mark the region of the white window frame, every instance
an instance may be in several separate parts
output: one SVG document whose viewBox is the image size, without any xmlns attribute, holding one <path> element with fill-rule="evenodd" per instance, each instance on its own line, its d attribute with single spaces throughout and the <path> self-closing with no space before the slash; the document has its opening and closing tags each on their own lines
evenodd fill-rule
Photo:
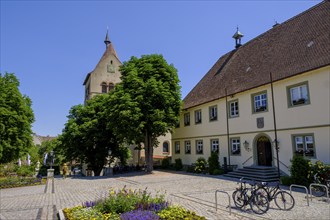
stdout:
<svg viewBox="0 0 330 220">
<path fill-rule="evenodd" d="M 199 124 L 202 123 L 202 111 L 200 110 L 196 110 L 195 113 L 195 124 Z"/>
<path fill-rule="evenodd" d="M 253 112 L 256 113 L 267 111 L 268 102 L 267 99 L 267 93 L 265 92 L 264 92 L 257 94 L 253 95 Z"/>
<path fill-rule="evenodd" d="M 175 141 L 175 154 L 180 154 L 180 141 Z"/>
<path fill-rule="evenodd" d="M 167 153 L 168 155 L 169 151 L 170 145 L 168 141 L 164 141 L 163 143 L 163 153 Z M 165 149 L 164 144 L 167 144 L 167 151 L 164 150 Z"/>
<path fill-rule="evenodd" d="M 185 154 L 191 154 L 191 143 L 192 142 L 188 141 L 183 142 L 185 143 Z"/>
<path fill-rule="evenodd" d="M 209 109 L 209 119 L 210 121 L 214 121 L 217 120 L 217 114 L 218 116 L 217 111 L 217 105 L 213 105 L 215 106 L 210 106 Z"/>
<path fill-rule="evenodd" d="M 203 154 L 203 140 L 196 140 L 196 154 Z"/>
<path fill-rule="evenodd" d="M 294 152 L 295 154 L 311 158 L 316 158 L 315 142 L 314 135 L 312 134 L 296 134 L 292 136 L 294 137 L 293 138 Z"/>
<path fill-rule="evenodd" d="M 236 137 L 230 139 L 231 149 L 231 155 L 241 155 L 241 147 L 240 138 Z"/>
<path fill-rule="evenodd" d="M 229 117 L 232 118 L 239 117 L 239 104 L 238 100 L 232 100 L 234 101 L 230 101 L 229 104 Z"/>
<path fill-rule="evenodd" d="M 304 82 L 299 84 L 293 85 L 288 87 L 288 100 L 289 98 L 288 104 L 289 102 L 289 107 L 293 107 L 303 105 L 309 104 L 310 102 L 309 90 L 308 86 L 308 82 Z"/>
<path fill-rule="evenodd" d="M 214 152 L 219 153 L 219 145 L 220 147 L 219 143 L 219 139 L 212 139 L 210 140 L 211 144 L 211 152 Z"/>
<path fill-rule="evenodd" d="M 190 126 L 190 113 L 188 112 L 189 113 L 184 113 L 184 126 Z"/>
</svg>

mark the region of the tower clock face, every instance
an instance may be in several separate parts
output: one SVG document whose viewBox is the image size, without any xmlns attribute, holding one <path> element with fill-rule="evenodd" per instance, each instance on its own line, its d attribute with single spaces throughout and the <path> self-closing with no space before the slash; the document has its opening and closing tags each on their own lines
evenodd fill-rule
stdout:
<svg viewBox="0 0 330 220">
<path fill-rule="evenodd" d="M 115 73 L 115 69 L 113 64 L 111 63 L 110 62 L 107 66 L 107 72 L 111 73 Z"/>
</svg>

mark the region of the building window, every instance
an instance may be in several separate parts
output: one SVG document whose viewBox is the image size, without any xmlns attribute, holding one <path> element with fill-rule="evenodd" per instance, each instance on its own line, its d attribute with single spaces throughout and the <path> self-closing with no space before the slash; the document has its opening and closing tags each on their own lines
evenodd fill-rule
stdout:
<svg viewBox="0 0 330 220">
<path fill-rule="evenodd" d="M 175 152 L 176 154 L 180 154 L 180 141 L 176 141 L 175 144 Z"/>
<path fill-rule="evenodd" d="M 217 120 L 217 106 L 216 105 L 214 106 L 209 107 L 209 117 L 210 121 L 214 121 Z"/>
<path fill-rule="evenodd" d="M 304 105 L 309 104 L 310 102 L 309 97 L 308 86 L 307 82 L 296 85 L 295 85 L 288 87 L 288 91 L 289 107 L 293 106 Z"/>
<path fill-rule="evenodd" d="M 196 140 L 196 154 L 203 154 L 203 140 Z"/>
<path fill-rule="evenodd" d="M 253 103 L 253 111 L 254 113 L 267 111 L 267 93 L 265 92 L 263 92 L 258 94 L 254 94 L 252 95 Z"/>
<path fill-rule="evenodd" d="M 197 110 L 196 112 L 195 110 L 195 124 L 200 124 L 202 121 L 202 111 L 201 110 Z"/>
<path fill-rule="evenodd" d="M 113 83 L 109 83 L 109 92 L 113 90 L 115 86 Z"/>
<path fill-rule="evenodd" d="M 169 145 L 167 141 L 166 140 L 163 144 L 163 153 L 169 153 Z"/>
<path fill-rule="evenodd" d="M 238 117 L 239 115 L 239 105 L 238 100 L 233 101 L 229 102 L 229 117 L 231 118 Z"/>
<path fill-rule="evenodd" d="M 232 138 L 230 139 L 231 147 L 231 154 L 234 155 L 240 155 L 241 151 L 240 144 L 240 138 Z"/>
<path fill-rule="evenodd" d="M 189 141 L 185 141 L 185 154 L 190 154 L 191 152 L 191 142 Z"/>
<path fill-rule="evenodd" d="M 217 139 L 211 139 L 211 152 L 214 152 L 219 153 L 219 140 Z"/>
<path fill-rule="evenodd" d="M 190 124 L 190 113 L 185 113 L 184 116 L 184 126 L 189 126 Z"/>
<path fill-rule="evenodd" d="M 296 155 L 304 156 L 309 157 L 315 157 L 315 148 L 314 139 L 313 135 L 309 134 L 307 135 L 294 135 L 293 139 L 294 143 L 294 150 Z"/>
<path fill-rule="evenodd" d="M 107 93 L 107 85 L 104 81 L 101 85 L 102 93 Z"/>
</svg>

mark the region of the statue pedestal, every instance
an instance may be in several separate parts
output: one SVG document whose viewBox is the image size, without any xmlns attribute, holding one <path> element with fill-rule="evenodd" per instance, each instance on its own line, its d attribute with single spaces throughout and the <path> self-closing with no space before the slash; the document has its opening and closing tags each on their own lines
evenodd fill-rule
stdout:
<svg viewBox="0 0 330 220">
<path fill-rule="evenodd" d="M 47 169 L 47 178 L 53 178 L 54 176 L 54 169 Z"/>
</svg>

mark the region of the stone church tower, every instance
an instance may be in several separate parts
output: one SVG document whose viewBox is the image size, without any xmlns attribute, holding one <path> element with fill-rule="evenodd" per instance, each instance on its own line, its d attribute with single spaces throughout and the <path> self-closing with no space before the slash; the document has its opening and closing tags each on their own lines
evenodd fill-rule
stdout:
<svg viewBox="0 0 330 220">
<path fill-rule="evenodd" d="M 104 42 L 106 46 L 106 49 L 102 57 L 98 63 L 93 71 L 87 74 L 83 84 L 85 87 L 85 103 L 89 99 L 98 94 L 107 93 L 114 88 L 114 85 L 120 82 L 120 77 L 121 75 L 119 71 L 119 66 L 122 64 L 118 57 L 113 45 L 113 43 L 109 40 L 108 31 L 107 33 Z"/>
<path fill-rule="evenodd" d="M 93 97 L 93 96 L 104 93 L 107 93 L 113 89 L 115 85 L 121 81 L 121 73 L 119 72 L 119 68 L 122 64 L 118 57 L 113 45 L 113 43 L 109 40 L 108 31 L 107 33 L 104 42 L 106 46 L 106 50 L 98 63 L 92 72 L 88 73 L 84 81 L 83 86 L 85 86 L 85 102 Z M 166 157 L 171 157 L 171 135 L 172 134 L 168 133 L 164 136 L 158 137 L 159 146 L 154 149 L 154 164 L 160 164 L 161 160 Z M 140 165 L 144 163 L 144 150 L 138 151 L 133 144 L 130 147 L 132 157 L 131 161 L 127 161 L 132 164 L 136 164 L 139 163 Z"/>
</svg>

